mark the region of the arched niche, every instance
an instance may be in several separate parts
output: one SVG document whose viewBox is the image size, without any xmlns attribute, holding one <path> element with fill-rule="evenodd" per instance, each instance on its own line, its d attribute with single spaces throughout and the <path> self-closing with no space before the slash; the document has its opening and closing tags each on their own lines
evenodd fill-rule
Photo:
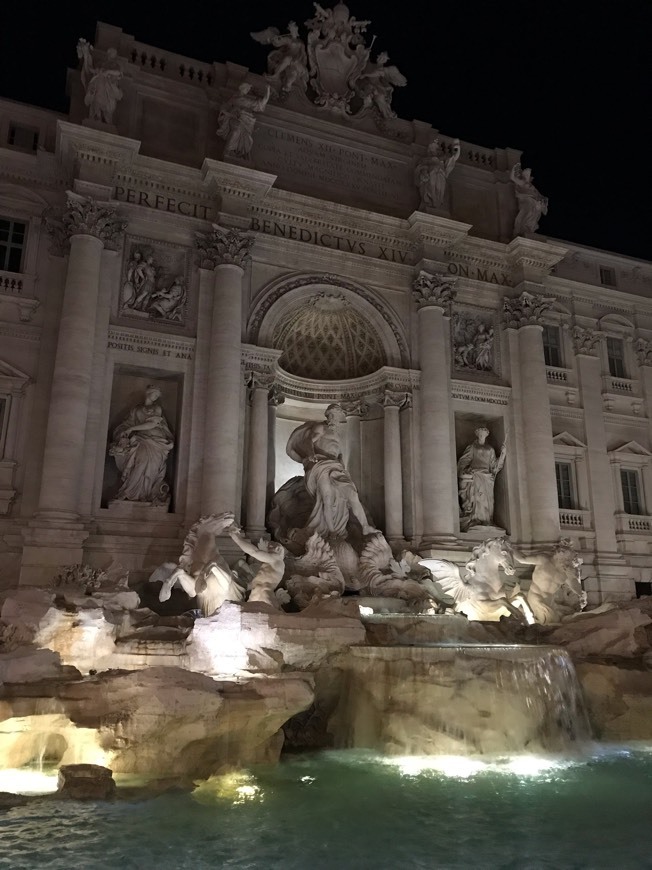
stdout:
<svg viewBox="0 0 652 870">
<path fill-rule="evenodd" d="M 308 337 L 316 342 L 320 339 L 319 324 L 321 318 L 323 328 L 321 336 L 324 341 L 337 324 L 348 336 L 344 342 L 349 366 L 332 366 L 332 379 L 341 379 L 343 375 L 357 377 L 370 373 L 369 365 L 382 366 L 409 367 L 408 347 L 403 327 L 395 313 L 374 293 L 361 285 L 335 275 L 297 275 L 281 279 L 268 286 L 259 294 L 252 307 L 248 320 L 248 341 L 253 345 L 281 349 L 278 344 L 285 340 L 295 342 L 299 335 L 292 330 L 309 329 Z M 363 365 L 366 354 L 370 357 L 368 365 Z"/>
</svg>

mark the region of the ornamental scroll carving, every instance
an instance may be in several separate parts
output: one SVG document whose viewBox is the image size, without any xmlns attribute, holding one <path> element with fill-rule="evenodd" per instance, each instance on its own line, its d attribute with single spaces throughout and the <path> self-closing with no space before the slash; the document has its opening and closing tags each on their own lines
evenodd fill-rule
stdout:
<svg viewBox="0 0 652 870">
<path fill-rule="evenodd" d="M 504 299 L 503 306 L 504 321 L 506 328 L 518 329 L 525 326 L 534 325 L 542 325 L 545 313 L 550 310 L 555 301 L 555 297 L 547 297 L 540 294 L 534 294 L 524 290 L 518 297 Z"/>
<path fill-rule="evenodd" d="M 573 328 L 571 333 L 575 355 L 597 356 L 599 346 L 605 338 L 604 334 L 598 331 L 588 328 L 581 327 L 576 325 Z"/>
<path fill-rule="evenodd" d="M 226 264 L 232 264 L 244 268 L 246 262 L 250 259 L 254 236 L 231 228 L 223 228 L 216 224 L 212 224 L 213 229 L 208 233 L 195 233 L 195 246 L 198 252 L 199 264 L 201 268 L 214 269 L 219 265 Z"/>
<path fill-rule="evenodd" d="M 451 306 L 456 296 L 455 283 L 457 279 L 437 274 L 432 274 L 422 270 L 413 282 L 413 294 L 419 309 L 430 306 L 442 308 L 446 314 L 450 313 Z"/>
<path fill-rule="evenodd" d="M 106 248 L 114 251 L 118 248 L 127 223 L 119 219 L 115 213 L 115 205 L 97 201 L 90 197 L 80 195 L 68 190 L 66 207 L 62 210 L 48 210 L 44 216 L 46 228 L 51 238 L 51 252 L 60 257 L 68 252 L 72 235 L 82 234 L 94 236 L 102 241 Z"/>
</svg>

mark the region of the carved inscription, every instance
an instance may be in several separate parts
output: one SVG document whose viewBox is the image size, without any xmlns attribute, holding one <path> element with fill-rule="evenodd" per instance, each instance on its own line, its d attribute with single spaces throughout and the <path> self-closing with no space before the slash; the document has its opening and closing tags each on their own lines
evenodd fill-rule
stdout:
<svg viewBox="0 0 652 870">
<path fill-rule="evenodd" d="M 182 360 L 192 360 L 194 355 L 194 344 L 157 337 L 152 337 L 125 331 L 112 329 L 109 334 L 107 346 L 112 350 L 132 352 L 153 356 L 170 358 Z"/>
<path fill-rule="evenodd" d="M 415 198 L 411 182 L 411 168 L 405 163 L 385 157 L 368 153 L 297 133 L 267 126 L 261 123 L 257 129 L 253 152 L 256 169 L 274 172 L 287 180 L 293 180 L 303 186 L 345 189 L 357 196 L 384 202 L 393 201 L 403 205 L 414 205 Z"/>
<path fill-rule="evenodd" d="M 115 199 L 121 202 L 129 203 L 200 219 L 205 220 L 214 220 L 213 210 L 207 205 L 178 199 L 148 191 L 140 191 L 130 187 L 116 186 L 114 195 Z"/>
</svg>

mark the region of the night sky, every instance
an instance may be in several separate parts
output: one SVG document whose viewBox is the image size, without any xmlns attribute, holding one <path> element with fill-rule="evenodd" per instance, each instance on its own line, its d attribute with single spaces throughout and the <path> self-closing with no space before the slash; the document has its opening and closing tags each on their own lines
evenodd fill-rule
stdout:
<svg viewBox="0 0 652 870">
<path fill-rule="evenodd" d="M 648 132 L 651 110 L 652 1 L 590 2 L 586 0 L 545 0 L 516 3 L 472 0 L 396 0 L 350 0 L 350 11 L 359 19 L 372 19 L 368 34 L 377 34 L 373 52 L 385 50 L 408 80 L 407 87 L 395 91 L 393 105 L 400 117 L 427 121 L 443 133 L 483 146 L 523 149 L 523 165 L 532 167 L 537 188 L 550 199 L 549 215 L 541 223 L 542 234 L 652 260 L 649 213 L 652 196 L 652 156 Z M 284 31 L 290 18 L 301 24 L 314 13 L 310 0 L 212 0 L 185 0 L 172 4 L 146 4 L 123 0 L 74 0 L 49 4 L 12 1 L 3 4 L 0 13 L 0 95 L 66 112 L 65 68 L 77 65 L 75 46 L 80 35 L 92 41 L 97 19 L 119 26 L 138 40 L 206 62 L 231 60 L 261 74 L 266 68 L 267 49 L 251 40 L 248 33 L 273 25 Z M 323 0 L 322 6 L 334 5 L 334 0 Z"/>
</svg>

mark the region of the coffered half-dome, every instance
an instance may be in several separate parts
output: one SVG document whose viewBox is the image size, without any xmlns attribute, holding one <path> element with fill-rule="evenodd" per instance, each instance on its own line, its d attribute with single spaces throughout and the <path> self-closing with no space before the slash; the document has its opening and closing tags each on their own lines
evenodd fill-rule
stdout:
<svg viewBox="0 0 652 870">
<path fill-rule="evenodd" d="M 374 329 L 347 300 L 342 294 L 322 292 L 311 297 L 284 317 L 274 330 L 273 343 L 275 348 L 283 351 L 279 363 L 283 369 L 296 376 L 314 379 L 337 380 L 356 378 L 373 373 L 385 364 L 381 339 Z"/>
</svg>

